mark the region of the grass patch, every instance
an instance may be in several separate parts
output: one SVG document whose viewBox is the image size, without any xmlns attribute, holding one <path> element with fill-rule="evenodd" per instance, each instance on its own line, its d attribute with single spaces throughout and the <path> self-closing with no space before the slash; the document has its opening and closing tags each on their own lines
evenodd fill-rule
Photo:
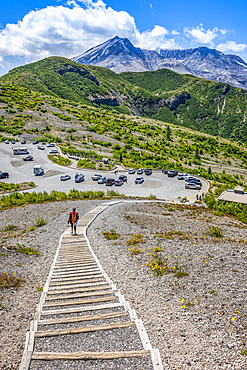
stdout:
<svg viewBox="0 0 247 370">
<path fill-rule="evenodd" d="M 36 230 L 36 227 L 35 226 L 31 226 L 29 229 L 30 232 L 31 230 L 31 232 Z"/>
<path fill-rule="evenodd" d="M 115 240 L 119 238 L 120 236 L 120 234 L 117 234 L 115 230 L 113 229 L 111 230 L 109 231 L 111 232 L 103 232 L 104 237 L 108 240 Z"/>
<path fill-rule="evenodd" d="M 67 166 L 71 164 L 71 160 L 69 158 L 63 157 L 62 156 L 58 154 L 53 154 L 55 155 L 48 155 L 48 157 L 52 162 L 57 164 L 60 165 Z"/>
<path fill-rule="evenodd" d="M 108 190 L 106 194 L 104 191 L 91 191 L 93 190 L 85 191 L 80 191 L 76 189 L 72 189 L 67 193 L 60 191 L 52 190 L 49 195 L 46 191 L 37 193 L 35 192 L 31 192 L 18 193 L 16 192 L 8 195 L 4 195 L 0 197 L 0 209 L 3 209 L 30 204 L 45 203 L 43 202 L 54 201 L 74 200 L 79 199 L 109 199 L 113 197 L 118 197 L 125 198 L 125 196 L 116 191 L 112 190 Z"/>
<path fill-rule="evenodd" d="M 38 292 L 42 292 L 43 291 L 43 287 L 38 287 L 37 290 Z"/>
<path fill-rule="evenodd" d="M 35 254 L 33 255 L 39 255 L 38 249 L 33 249 L 30 247 L 26 247 L 23 243 L 22 245 L 18 243 L 17 244 L 17 245 L 15 249 L 17 252 L 22 253 L 29 255 Z"/>
<path fill-rule="evenodd" d="M 190 276 L 189 275 L 189 273 L 182 271 L 176 271 L 178 272 L 174 273 L 174 276 L 179 278 L 180 277 Z"/>
<path fill-rule="evenodd" d="M 143 237 L 145 237 L 141 234 L 134 234 L 128 241 L 127 239 L 126 245 L 128 246 L 135 245 L 141 243 L 143 243 L 144 242 Z"/>
<path fill-rule="evenodd" d="M 246 355 L 247 357 L 247 350 L 242 350 L 241 353 L 242 355 Z"/>
<path fill-rule="evenodd" d="M 9 231 L 13 231 L 17 229 L 17 226 L 16 226 L 12 224 L 7 224 L 9 225 L 6 225 L 4 229 L 3 230 L 3 231 L 8 232 Z"/>
<path fill-rule="evenodd" d="M 96 169 L 96 164 L 93 160 L 89 159 L 79 159 L 77 163 L 77 167 L 87 168 L 92 169 Z"/>
<path fill-rule="evenodd" d="M 142 249 L 138 247 L 134 247 L 130 249 L 130 253 L 133 255 L 138 255 L 142 253 L 143 253 L 143 249 Z"/>
<path fill-rule="evenodd" d="M 213 237 L 223 237 L 223 233 L 221 229 L 220 228 L 213 225 L 209 227 L 207 231 L 207 234 Z"/>
<path fill-rule="evenodd" d="M 37 227 L 41 227 L 47 224 L 49 222 L 47 221 L 42 217 L 38 218 L 35 218 L 35 226 Z"/>
<path fill-rule="evenodd" d="M 0 289 L 7 289 L 11 287 L 12 287 L 16 288 L 21 286 L 22 282 L 24 282 L 24 280 L 20 278 L 16 278 L 15 276 L 7 274 L 5 272 L 0 275 Z"/>
</svg>

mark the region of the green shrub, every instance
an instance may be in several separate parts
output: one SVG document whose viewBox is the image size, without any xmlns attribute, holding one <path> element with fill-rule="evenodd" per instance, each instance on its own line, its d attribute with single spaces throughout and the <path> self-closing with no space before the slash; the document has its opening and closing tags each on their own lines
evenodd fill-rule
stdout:
<svg viewBox="0 0 247 370">
<path fill-rule="evenodd" d="M 207 231 L 207 234 L 213 237 L 223 237 L 223 234 L 220 228 L 218 227 L 216 227 L 212 225 L 212 226 L 209 227 Z"/>
<path fill-rule="evenodd" d="M 47 224 L 49 222 L 47 221 L 42 217 L 38 218 L 35 218 L 35 226 L 37 227 L 41 227 Z"/>
<path fill-rule="evenodd" d="M 24 280 L 20 278 L 16 278 L 15 276 L 7 274 L 5 272 L 0 275 L 0 289 L 7 289 L 11 287 L 12 287 L 16 288 L 21 286 L 21 285 L 24 281 Z"/>
</svg>

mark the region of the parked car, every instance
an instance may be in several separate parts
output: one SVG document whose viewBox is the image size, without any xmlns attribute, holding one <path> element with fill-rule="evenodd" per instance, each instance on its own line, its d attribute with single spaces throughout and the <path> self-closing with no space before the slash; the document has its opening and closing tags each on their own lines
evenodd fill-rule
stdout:
<svg viewBox="0 0 247 370">
<path fill-rule="evenodd" d="M 196 183 L 198 185 L 202 186 L 202 181 L 201 183 L 200 179 L 195 178 L 192 180 L 187 181 L 187 183 Z"/>
<path fill-rule="evenodd" d="M 21 142 L 21 144 L 26 144 L 26 140 L 24 139 L 22 139 Z"/>
<path fill-rule="evenodd" d="M 185 181 L 187 182 L 188 181 L 195 180 L 195 177 L 191 176 L 185 176 Z"/>
<path fill-rule="evenodd" d="M 26 156 L 22 159 L 25 161 L 32 161 L 33 159 L 34 158 L 30 155 Z"/>
<path fill-rule="evenodd" d="M 201 188 L 201 186 L 199 184 L 187 182 L 186 184 L 185 182 L 185 189 L 193 189 L 200 190 Z"/>
<path fill-rule="evenodd" d="M 9 141 L 7 140 L 5 140 L 5 144 L 9 144 Z"/>
<path fill-rule="evenodd" d="M 54 143 L 51 143 L 47 144 L 47 147 L 55 147 L 55 144 Z"/>
<path fill-rule="evenodd" d="M 58 150 L 56 149 L 51 149 L 49 152 L 49 154 L 53 154 L 58 153 Z"/>
<path fill-rule="evenodd" d="M 168 170 L 164 169 L 163 171 L 162 169 L 163 174 L 167 175 Z"/>
<path fill-rule="evenodd" d="M 61 176 L 60 177 L 61 182 L 62 181 L 66 181 L 72 178 L 71 177 L 70 175 L 63 175 Z"/>
<path fill-rule="evenodd" d="M 127 176 L 125 175 L 120 175 L 119 178 L 121 180 L 124 182 L 127 182 Z"/>
<path fill-rule="evenodd" d="M 171 170 L 167 171 L 168 178 L 169 177 L 173 177 L 177 176 L 178 172 L 179 171 L 172 170 Z"/>
<path fill-rule="evenodd" d="M 9 178 L 9 174 L 6 172 L 0 172 L 0 179 L 7 178 Z"/>
<path fill-rule="evenodd" d="M 115 181 L 116 180 L 112 178 L 108 178 L 106 181 L 106 186 L 110 186 L 114 185 Z"/>
<path fill-rule="evenodd" d="M 75 182 L 78 183 L 85 181 L 84 180 L 84 175 L 79 173 L 75 175 Z"/>
<path fill-rule="evenodd" d="M 182 175 L 178 175 L 177 178 L 179 180 L 184 180 L 186 178 Z"/>
<path fill-rule="evenodd" d="M 145 175 L 151 175 L 152 174 L 152 170 L 150 169 L 145 169 L 144 173 L 145 171 Z"/>
<path fill-rule="evenodd" d="M 139 175 L 143 174 L 143 169 L 138 169 L 137 171 L 137 175 Z"/>
<path fill-rule="evenodd" d="M 45 150 L 45 147 L 42 145 L 38 145 L 38 147 L 37 148 L 41 150 Z"/>
<path fill-rule="evenodd" d="M 13 138 L 11 141 L 11 144 L 15 144 L 15 140 Z"/>
<path fill-rule="evenodd" d="M 34 140 L 32 144 L 34 145 L 39 143 L 39 141 L 35 140 Z"/>
<path fill-rule="evenodd" d="M 144 178 L 142 177 L 137 177 L 135 181 L 135 184 L 142 184 L 144 182 Z"/>
<path fill-rule="evenodd" d="M 116 179 L 115 182 L 115 186 L 119 186 L 123 185 L 123 181 L 120 179 Z"/>
<path fill-rule="evenodd" d="M 107 180 L 106 177 L 102 177 L 98 180 L 98 184 L 105 184 Z"/>
<path fill-rule="evenodd" d="M 101 174 L 96 174 L 92 176 L 92 180 L 94 181 L 98 181 L 102 176 Z"/>
<path fill-rule="evenodd" d="M 134 168 L 130 168 L 128 172 L 130 174 L 134 174 L 135 173 L 135 169 Z"/>
</svg>

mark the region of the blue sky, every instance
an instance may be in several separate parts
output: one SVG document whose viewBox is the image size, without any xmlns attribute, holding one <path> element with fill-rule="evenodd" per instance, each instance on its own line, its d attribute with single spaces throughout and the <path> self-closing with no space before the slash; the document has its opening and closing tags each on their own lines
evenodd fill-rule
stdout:
<svg viewBox="0 0 247 370">
<path fill-rule="evenodd" d="M 70 0 L 66 1 L 60 0 L 9 0 L 0 3 L 0 75 L 4 74 L 11 68 L 54 55 L 70 58 L 78 55 L 90 48 L 116 35 L 129 38 L 135 46 L 150 49 L 162 48 L 166 49 L 187 48 L 203 46 L 217 49 L 225 53 L 236 54 L 247 61 L 246 17 L 247 11 L 247 2 L 243 0 L 196 0 L 178 0 L 174 2 L 166 0 Z"/>
</svg>

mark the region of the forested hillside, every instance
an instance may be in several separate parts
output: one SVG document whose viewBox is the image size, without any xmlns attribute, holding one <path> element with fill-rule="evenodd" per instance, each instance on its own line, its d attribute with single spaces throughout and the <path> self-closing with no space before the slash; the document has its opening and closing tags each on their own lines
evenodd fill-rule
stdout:
<svg viewBox="0 0 247 370">
<path fill-rule="evenodd" d="M 1 78 L 0 80 L 13 84 L 47 95 L 89 105 L 99 105 L 123 113 L 135 114 L 140 116 L 154 118 L 166 122 L 183 126 L 214 135 L 238 141 L 247 142 L 246 110 L 247 92 L 224 84 L 202 79 L 189 75 L 181 75 L 166 69 L 153 72 L 127 73 L 117 74 L 105 68 L 81 65 L 63 58 L 52 57 L 25 66 L 16 68 Z"/>
</svg>

